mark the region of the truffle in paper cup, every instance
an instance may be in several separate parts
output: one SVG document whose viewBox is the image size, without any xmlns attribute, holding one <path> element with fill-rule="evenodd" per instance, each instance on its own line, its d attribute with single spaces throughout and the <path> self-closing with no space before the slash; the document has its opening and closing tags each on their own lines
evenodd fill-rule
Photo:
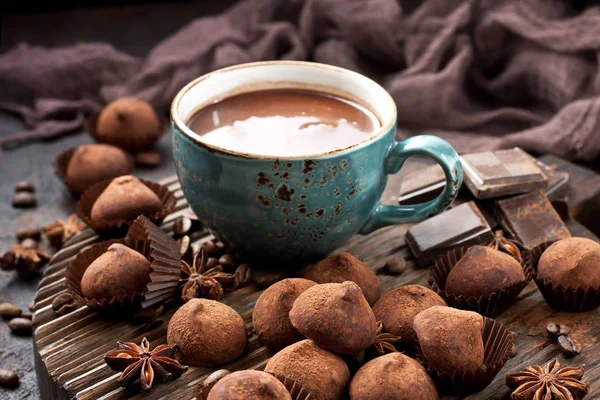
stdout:
<svg viewBox="0 0 600 400">
<path fill-rule="evenodd" d="M 134 161 L 131 155 L 116 147 L 110 145 L 100 144 L 85 144 L 67 150 L 63 152 L 55 159 L 54 166 L 55 172 L 57 176 L 74 196 L 78 196 L 94 184 L 123 175 L 130 174 L 134 169 Z M 69 176 L 68 171 L 69 164 L 76 151 L 79 151 L 78 156 L 82 165 L 78 165 L 76 176 Z"/>
<path fill-rule="evenodd" d="M 510 331 L 501 323 L 483 316 L 484 322 L 482 333 L 484 348 L 484 364 L 474 372 L 469 371 L 465 372 L 440 370 L 431 365 L 422 352 L 417 341 L 417 358 L 430 374 L 437 383 L 439 387 L 451 393 L 465 395 L 477 392 L 489 385 L 510 357 L 511 349 L 514 341 L 514 337 Z"/>
<path fill-rule="evenodd" d="M 579 286 L 575 287 L 545 280 L 538 277 L 537 270 L 539 261 L 542 255 L 554 242 L 550 241 L 541 244 L 533 248 L 525 257 L 525 268 L 530 273 L 548 305 L 557 310 L 571 312 L 583 312 L 592 310 L 600 306 L 600 287 L 585 287 Z"/>
<path fill-rule="evenodd" d="M 95 202 L 113 180 L 109 179 L 92 186 L 83 193 L 77 204 L 76 212 L 79 217 L 83 222 L 97 233 L 104 235 L 115 235 L 124 234 L 134 220 L 118 220 L 114 221 L 98 220 L 91 219 L 91 212 Z M 158 196 L 163 206 L 161 210 L 152 213 L 145 216 L 151 221 L 159 225 L 167 215 L 173 211 L 177 202 L 175 195 L 165 186 L 151 181 L 140 179 L 138 180 L 145 185 Z"/>
<path fill-rule="evenodd" d="M 83 304 L 96 309 L 124 309 L 141 307 L 148 308 L 177 296 L 177 287 L 180 276 L 181 257 L 177 243 L 170 237 L 145 217 L 139 216 L 124 239 L 115 239 L 106 241 L 93 245 L 79 254 L 68 267 L 66 273 L 66 285 L 69 291 Z M 82 280 L 88 267 L 114 244 L 125 246 L 137 252 L 149 261 L 148 282 L 143 289 L 124 293 L 118 296 L 87 298 L 82 291 Z"/>
<path fill-rule="evenodd" d="M 445 290 L 446 280 L 452 269 L 463 257 L 469 248 L 466 247 L 458 247 L 450 250 L 437 259 L 430 272 L 429 284 L 435 292 L 447 302 L 449 306 L 461 309 L 474 311 L 486 317 L 494 318 L 500 315 L 514 303 L 520 293 L 527 285 L 532 278 L 524 266 L 524 260 L 521 264 L 524 270 L 525 279 L 499 290 L 491 292 L 488 296 L 469 297 L 458 294 L 451 293 Z"/>
</svg>

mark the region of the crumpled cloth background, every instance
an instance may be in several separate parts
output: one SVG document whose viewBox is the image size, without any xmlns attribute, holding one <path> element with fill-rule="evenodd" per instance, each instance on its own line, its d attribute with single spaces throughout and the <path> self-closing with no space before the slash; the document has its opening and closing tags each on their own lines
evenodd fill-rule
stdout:
<svg viewBox="0 0 600 400">
<path fill-rule="evenodd" d="M 403 13 L 401 0 L 243 0 L 222 15 L 197 19 L 160 43 L 142 60 L 119 51 L 107 44 L 93 43 L 50 49 L 21 44 L 0 56 L 0 109 L 19 114 L 31 129 L 0 138 L 1 147 L 7 149 L 33 140 L 52 138 L 81 127 L 86 117 L 114 98 L 127 95 L 143 98 L 165 114 L 178 90 L 191 80 L 211 70 L 239 63 L 269 59 L 309 60 L 337 65 L 363 73 L 381 82 L 393 96 L 398 106 L 399 138 L 425 132 L 445 137 L 460 153 L 519 146 L 533 153 L 552 153 L 571 160 L 593 161 L 600 155 L 600 5 L 578 11 L 566 0 L 427 0 L 408 16 Z"/>
</svg>

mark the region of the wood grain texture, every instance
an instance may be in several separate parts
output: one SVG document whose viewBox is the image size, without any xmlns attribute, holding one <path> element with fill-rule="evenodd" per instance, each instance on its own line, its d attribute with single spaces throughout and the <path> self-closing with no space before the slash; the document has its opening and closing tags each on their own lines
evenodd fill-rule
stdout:
<svg viewBox="0 0 600 400">
<path fill-rule="evenodd" d="M 99 240 L 90 230 L 85 230 L 69 242 L 53 259 L 41 283 L 36 297 L 34 321 L 35 329 L 36 365 L 43 399 L 62 399 L 73 398 L 89 400 L 94 399 L 174 399 L 192 399 L 197 385 L 212 369 L 192 367 L 180 379 L 164 384 L 158 384 L 147 396 L 130 392 L 117 385 L 118 373 L 109 369 L 103 361 L 103 354 L 115 348 L 117 340 L 139 342 L 146 336 L 153 347 L 165 342 L 168 321 L 176 309 L 172 308 L 161 317 L 164 323 L 147 331 L 142 325 L 125 320 L 108 320 L 85 306 L 58 318 L 51 309 L 52 298 L 64 291 L 64 272 L 71 259 L 84 248 Z M 592 399 L 600 395 L 600 346 L 596 343 L 600 335 L 600 310 L 578 314 L 556 312 L 547 306 L 534 283 L 530 283 L 521 294 L 517 303 L 497 319 L 516 332 L 517 356 L 509 361 L 491 384 L 486 389 L 465 398 L 495 400 L 506 399 L 509 392 L 504 383 L 505 373 L 523 368 L 527 364 L 543 364 L 558 356 L 562 365 L 586 365 L 585 379 L 592 384 Z M 404 235 L 409 225 L 398 225 L 379 230 L 367 236 L 354 236 L 340 251 L 348 251 L 364 261 L 378 272 L 390 257 L 407 257 L 409 267 L 405 273 L 397 277 L 379 274 L 382 293 L 404 284 L 426 284 L 429 274 L 428 269 L 418 269 L 404 241 Z M 560 348 L 545 334 L 545 326 L 550 321 L 570 324 L 573 328 L 575 338 L 579 340 L 583 348 L 582 355 L 566 360 L 560 353 Z M 256 286 L 249 286 L 224 296 L 222 301 L 237 310 L 250 329 L 253 305 L 262 292 Z M 243 356 L 223 367 L 230 369 L 263 368 L 272 353 L 253 336 Z M 180 199 L 176 211 L 166 219 L 161 228 L 170 233 L 174 218 L 187 210 L 175 177 L 165 181 Z M 398 192 L 400 180 L 392 177 L 383 198 L 390 203 Z M 593 236 L 593 234 L 574 221 L 569 221 L 569 228 L 578 232 L 573 234 Z M 207 232 L 201 231 L 192 235 L 195 243 L 213 239 Z M 458 399 L 458 397 L 441 394 L 443 400 Z"/>
</svg>

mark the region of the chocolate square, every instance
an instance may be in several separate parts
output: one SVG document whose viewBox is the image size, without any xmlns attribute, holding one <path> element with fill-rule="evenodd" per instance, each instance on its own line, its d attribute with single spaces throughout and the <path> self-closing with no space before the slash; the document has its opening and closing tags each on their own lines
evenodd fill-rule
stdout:
<svg viewBox="0 0 600 400">
<path fill-rule="evenodd" d="M 467 246 L 491 241 L 494 236 L 486 220 L 474 202 L 470 201 L 448 210 L 409 228 L 406 234 L 406 240 L 419 266 L 427 266 L 433 263 L 435 259 L 456 245 Z"/>
<path fill-rule="evenodd" d="M 554 241 L 572 236 L 569 231 L 545 194 L 540 191 L 530 193 L 496 201 L 496 210 L 501 226 L 507 231 L 527 249 L 531 249 L 540 244 L 549 241 Z"/>
</svg>

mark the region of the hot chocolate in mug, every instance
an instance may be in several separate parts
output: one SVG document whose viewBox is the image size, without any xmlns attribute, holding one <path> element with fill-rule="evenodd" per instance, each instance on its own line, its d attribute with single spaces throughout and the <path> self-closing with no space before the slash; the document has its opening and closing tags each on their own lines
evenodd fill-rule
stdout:
<svg viewBox="0 0 600 400">
<path fill-rule="evenodd" d="M 214 235 L 226 245 L 250 256 L 268 260 L 309 260 L 323 257 L 340 246 L 356 233 L 366 234 L 388 225 L 420 221 L 443 211 L 453 201 L 462 182 L 462 168 L 458 154 L 447 142 L 435 136 L 421 135 L 396 142 L 396 106 L 388 92 L 377 83 L 360 74 L 333 66 L 308 62 L 270 61 L 237 65 L 208 73 L 185 86 L 173 100 L 171 111 L 175 165 L 183 192 L 196 215 Z M 375 115 L 379 122 L 375 130 L 360 140 L 340 148 L 322 149 L 312 152 L 303 147 L 304 155 L 288 151 L 279 154 L 265 143 L 264 151 L 247 152 L 242 148 L 226 148 L 206 140 L 187 125 L 195 114 L 219 101 L 246 93 L 282 89 L 309 91 L 342 98 L 363 106 Z M 395 206 L 379 204 L 387 181 L 387 175 L 397 173 L 407 158 L 415 155 L 425 155 L 434 159 L 443 169 L 446 179 L 445 189 L 436 199 L 422 204 Z"/>
</svg>

